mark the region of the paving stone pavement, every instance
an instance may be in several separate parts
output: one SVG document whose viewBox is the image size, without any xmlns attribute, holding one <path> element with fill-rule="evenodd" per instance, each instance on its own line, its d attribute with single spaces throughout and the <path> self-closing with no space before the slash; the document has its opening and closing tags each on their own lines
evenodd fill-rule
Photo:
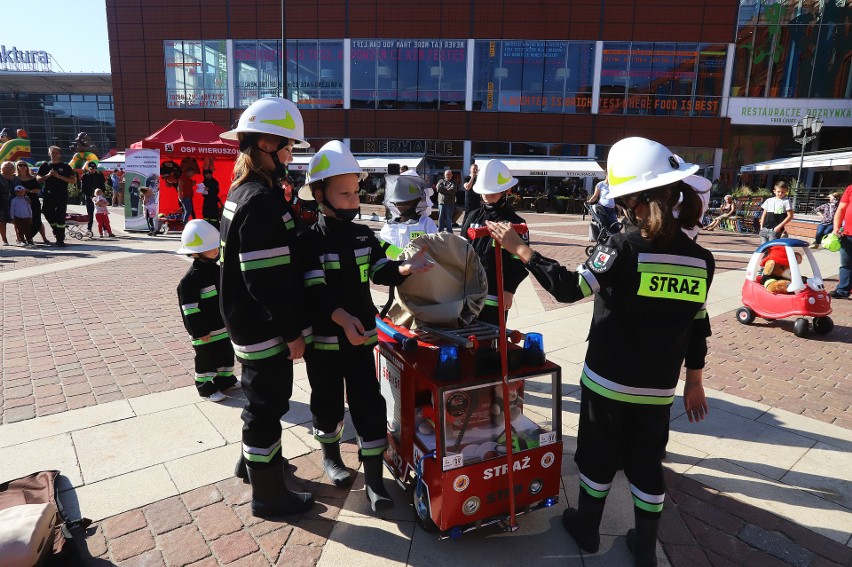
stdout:
<svg viewBox="0 0 852 567">
<path fill-rule="evenodd" d="M 112 243 L 91 243 L 110 247 L 102 250 L 81 250 L 78 259 L 93 260 L 116 251 L 133 252 L 127 257 L 64 270 L 58 265 L 71 259 L 63 253 L 0 262 L 0 273 L 57 266 L 56 272 L 0 280 L 0 293 L 4 299 L 0 345 L 3 373 L 0 406 L 3 425 L 98 404 L 181 388 L 192 384 L 192 355 L 177 310 L 174 288 L 188 264 L 170 251 L 179 245 L 173 236 L 155 241 L 137 235 Z M 315 493 L 320 504 L 304 516 L 274 522 L 258 521 L 247 512 L 248 488 L 233 478 L 215 482 L 99 521 L 89 528 L 85 543 L 86 565 L 318 565 L 349 493 L 322 480 L 319 451 L 291 460 L 295 483 Z M 826 337 L 797 340 L 786 321 L 742 327 L 730 314 L 714 318 L 706 380 L 708 388 L 852 430 L 849 388 L 850 330 L 852 326 L 852 301 L 835 305 L 836 330 Z M 852 565 L 852 548 L 803 527 L 756 504 L 742 501 L 683 474 L 688 450 L 673 442 L 666 474 L 668 488 L 660 539 L 663 557 L 670 565 Z M 585 231 L 577 216 L 526 214 L 539 250 L 571 267 L 583 260 Z M 756 244 L 756 238 L 717 232 L 700 236 L 702 244 L 716 250 L 717 273 L 743 268 Z M 575 552 L 541 560 L 573 565 L 621 565 L 625 552 L 587 555 Z M 576 475 L 567 464 L 565 480 L 567 502 L 576 501 Z M 535 291 L 545 312 L 561 307 L 539 288 Z M 470 536 L 471 546 L 486 546 L 494 531 Z M 346 463 L 356 467 L 355 445 L 343 444 Z M 425 542 L 439 553 L 452 542 Z M 553 537 L 564 538 L 557 521 L 552 522 Z M 784 363 L 794 346 L 796 364 Z M 616 527 L 632 523 L 629 517 L 616 520 Z M 852 516 L 840 529 L 852 530 Z M 624 543 L 608 538 L 613 550 Z M 411 565 L 445 564 L 440 561 L 417 563 Z M 577 432 L 566 430 L 566 441 Z"/>
</svg>

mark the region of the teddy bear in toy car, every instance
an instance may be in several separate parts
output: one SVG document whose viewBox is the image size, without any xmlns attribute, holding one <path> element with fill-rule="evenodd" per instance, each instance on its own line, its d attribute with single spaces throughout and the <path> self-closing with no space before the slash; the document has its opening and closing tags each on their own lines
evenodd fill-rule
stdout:
<svg viewBox="0 0 852 567">
<path fill-rule="evenodd" d="M 787 293 L 787 288 L 791 282 L 791 274 L 785 246 L 773 246 L 767 250 L 766 254 L 761 261 L 761 277 L 760 282 L 766 290 L 774 294 L 782 294 Z M 802 255 L 796 251 L 795 256 L 798 264 L 802 263 Z"/>
</svg>

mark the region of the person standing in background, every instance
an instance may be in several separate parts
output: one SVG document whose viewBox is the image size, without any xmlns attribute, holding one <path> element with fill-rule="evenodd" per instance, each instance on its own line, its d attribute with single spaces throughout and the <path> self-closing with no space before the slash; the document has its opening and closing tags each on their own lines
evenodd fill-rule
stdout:
<svg viewBox="0 0 852 567">
<path fill-rule="evenodd" d="M 100 189 L 105 192 L 106 187 L 103 175 L 98 169 L 97 163 L 91 161 L 87 163 L 86 170 L 82 176 L 81 181 L 81 193 L 83 194 L 87 212 L 89 218 L 87 230 L 91 233 L 95 217 L 94 204 L 93 199 L 96 189 Z"/>
<path fill-rule="evenodd" d="M 438 226 L 439 231 L 453 232 L 453 215 L 455 207 L 455 199 L 458 188 L 456 184 L 453 180 L 453 173 L 450 169 L 444 171 L 444 178 L 436 184 L 436 189 L 438 196 L 439 215 Z"/>
<path fill-rule="evenodd" d="M 482 200 L 481 196 L 476 191 L 472 190 L 476 182 L 479 169 L 478 165 L 475 163 L 471 163 L 469 171 L 469 175 L 464 178 L 463 187 L 465 191 L 464 208 L 465 215 L 462 222 L 463 226 L 467 221 L 468 217 L 472 211 L 476 210 L 480 207 Z"/>
<path fill-rule="evenodd" d="M 840 256 L 839 281 L 837 287 L 828 295 L 837 299 L 849 299 L 852 288 L 852 208 L 850 204 L 852 200 L 852 183 L 845 190 L 841 198 L 834 217 L 833 226 L 834 233 L 839 237 L 841 245 Z"/>
<path fill-rule="evenodd" d="M 11 223 L 10 210 L 10 204 L 14 191 L 14 177 L 15 167 L 14 163 L 10 161 L 5 161 L 0 166 L 0 236 L 5 247 L 9 245 L 7 237 L 7 223 Z"/>
<path fill-rule="evenodd" d="M 46 237 L 44 226 L 41 218 L 42 214 L 42 210 L 40 198 L 41 190 L 41 186 L 31 172 L 29 163 L 22 160 L 17 163 L 17 174 L 15 183 L 23 186 L 27 189 L 27 193 L 31 203 L 32 213 L 32 224 L 30 228 L 30 236 L 33 237 L 37 234 L 41 235 L 44 244 L 52 244 Z"/>
<path fill-rule="evenodd" d="M 50 146 L 49 151 L 50 161 L 42 164 L 37 173 L 37 180 L 44 185 L 45 195 L 43 206 L 43 214 L 52 228 L 58 247 L 65 247 L 65 216 L 67 207 L 68 185 L 76 182 L 76 176 L 70 165 L 61 161 L 61 149 L 57 146 Z"/>
</svg>

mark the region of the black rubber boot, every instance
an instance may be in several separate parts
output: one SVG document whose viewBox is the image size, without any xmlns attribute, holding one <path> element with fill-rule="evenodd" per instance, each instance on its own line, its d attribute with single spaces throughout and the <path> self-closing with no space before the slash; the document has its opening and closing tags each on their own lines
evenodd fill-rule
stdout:
<svg viewBox="0 0 852 567">
<path fill-rule="evenodd" d="M 339 441 L 331 443 L 320 443 L 323 453 L 323 466 L 325 474 L 330 481 L 336 486 L 341 487 L 348 487 L 354 481 L 353 477 L 341 459 Z"/>
<path fill-rule="evenodd" d="M 300 514 L 310 509 L 314 502 L 312 494 L 304 492 L 295 492 L 288 489 L 284 478 L 283 467 L 279 465 L 255 469 L 247 467 L 252 493 L 251 507 L 253 516 L 264 518 L 295 514 Z"/>
<path fill-rule="evenodd" d="M 596 498 L 589 495 L 584 489 L 580 488 L 577 509 L 569 508 L 564 511 L 562 518 L 563 526 L 582 550 L 588 553 L 596 553 L 599 549 L 600 541 L 599 528 L 605 504 L 605 498 Z"/>
<path fill-rule="evenodd" d="M 383 480 L 383 457 L 380 455 L 376 456 L 363 457 L 363 461 L 365 481 L 365 491 L 373 513 L 381 510 L 393 508 L 394 504 L 392 498 L 385 488 Z"/>
<path fill-rule="evenodd" d="M 235 468 L 234 472 L 234 476 L 241 479 L 244 484 L 250 484 L 249 480 L 246 463 L 242 453 L 241 453 Z M 282 469 L 286 469 L 289 464 L 287 458 L 282 458 Z"/>
<path fill-rule="evenodd" d="M 627 545 L 634 557 L 636 567 L 657 567 L 656 545 L 658 529 L 660 521 L 659 515 L 656 519 L 649 519 L 646 515 L 635 512 L 635 528 L 628 531 L 626 535 Z"/>
</svg>

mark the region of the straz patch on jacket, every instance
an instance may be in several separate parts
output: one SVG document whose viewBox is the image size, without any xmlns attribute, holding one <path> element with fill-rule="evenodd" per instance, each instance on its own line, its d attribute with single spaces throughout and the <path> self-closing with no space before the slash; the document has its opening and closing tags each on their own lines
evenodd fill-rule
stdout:
<svg viewBox="0 0 852 567">
<path fill-rule="evenodd" d="M 700 303 L 705 303 L 707 292 L 707 270 L 698 266 L 682 265 L 657 262 L 640 262 L 637 268 L 640 273 L 640 282 L 637 295 L 663 299 L 672 299 Z"/>
<path fill-rule="evenodd" d="M 593 252 L 593 253 L 586 262 L 586 266 L 593 272 L 598 273 L 603 273 L 610 269 L 613 265 L 617 256 L 617 252 L 614 248 L 598 245 Z"/>
</svg>

